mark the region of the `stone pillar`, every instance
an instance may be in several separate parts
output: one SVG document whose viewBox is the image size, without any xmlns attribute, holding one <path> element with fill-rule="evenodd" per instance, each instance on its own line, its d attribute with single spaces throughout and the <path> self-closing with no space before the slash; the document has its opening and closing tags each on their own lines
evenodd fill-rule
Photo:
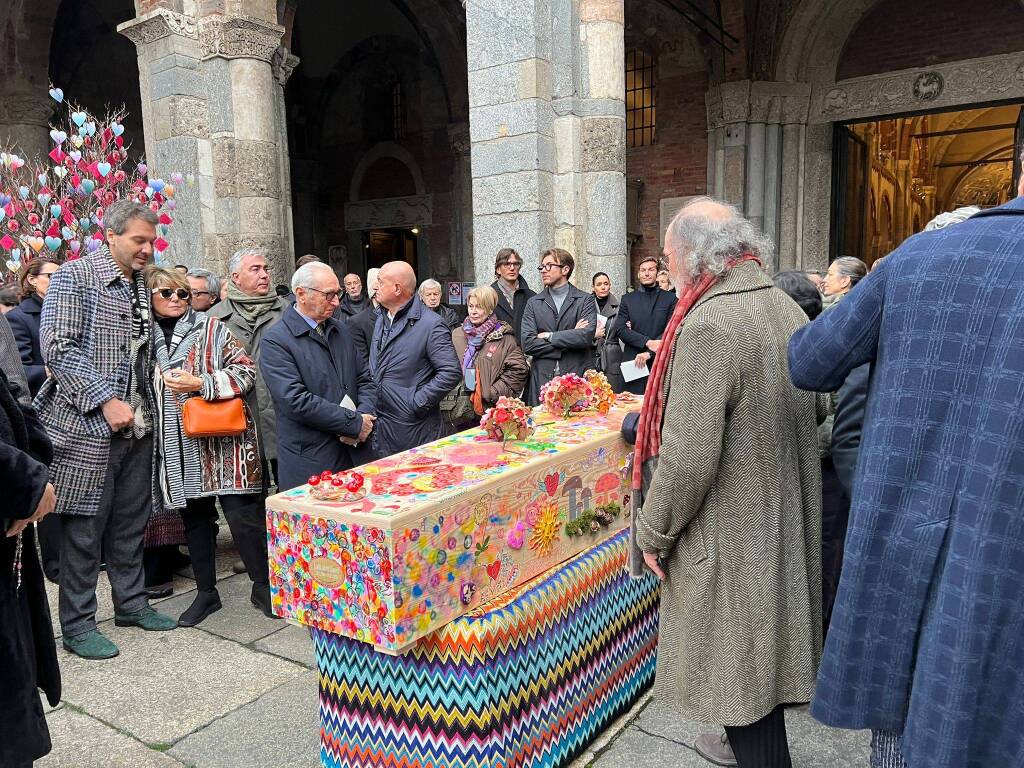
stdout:
<svg viewBox="0 0 1024 768">
<path fill-rule="evenodd" d="M 49 122 L 52 118 L 56 104 L 46 94 L 44 85 L 41 96 L 37 89 L 30 89 L 27 85 L 23 90 L 14 85 L 0 85 L 0 145 L 8 148 L 12 148 L 28 161 L 37 158 L 44 158 L 51 147 L 48 136 Z"/>
<path fill-rule="evenodd" d="M 284 123 L 282 83 L 298 61 L 288 53 L 279 51 L 283 28 L 272 22 L 277 13 L 271 0 L 255 0 L 234 5 L 231 13 L 215 12 L 200 18 L 159 7 L 119 26 L 118 30 L 137 43 L 147 156 L 156 173 L 195 172 L 196 186 L 182 193 L 172 231 L 171 260 L 205 266 L 224 275 L 230 255 L 240 247 L 256 247 L 266 253 L 274 282 L 283 282 L 293 266 L 286 136 Z"/>
<path fill-rule="evenodd" d="M 473 201 L 473 244 L 476 282 L 493 280 L 493 256 L 502 247 L 516 247 L 528 265 L 523 275 L 536 286 L 539 282 L 534 269 L 541 252 L 554 244 L 568 249 L 578 261 L 574 281 L 589 285 L 590 272 L 603 268 L 619 286 L 629 281 L 626 252 L 623 0 L 477 0 L 466 5 L 467 24 Z"/>
<path fill-rule="evenodd" d="M 457 123 L 449 126 L 448 135 L 454 158 L 451 184 L 452 192 L 451 254 L 451 268 L 455 274 L 466 278 L 474 275 L 473 252 L 472 187 L 473 183 L 470 156 L 471 146 L 468 123 Z"/>
</svg>

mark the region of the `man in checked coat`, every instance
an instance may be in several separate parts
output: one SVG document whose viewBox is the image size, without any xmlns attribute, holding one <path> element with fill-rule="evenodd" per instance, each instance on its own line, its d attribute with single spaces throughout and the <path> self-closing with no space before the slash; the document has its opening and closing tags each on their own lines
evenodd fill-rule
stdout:
<svg viewBox="0 0 1024 768">
<path fill-rule="evenodd" d="M 873 767 L 987 768 L 1024 765 L 1024 349 L 1024 183 L 1016 199 L 952 226 L 910 237 L 834 308 L 792 338 L 789 355 L 791 376 L 799 388 L 834 392 L 857 366 L 872 362 L 841 578 L 811 713 L 825 724 L 846 728 L 873 728 Z"/>
<path fill-rule="evenodd" d="M 149 381 L 150 357 L 150 302 L 141 271 L 152 258 L 158 218 L 147 206 L 123 199 L 108 206 L 104 218 L 108 246 L 102 245 L 86 257 L 66 263 L 54 274 L 43 307 L 40 329 L 43 357 L 51 373 L 34 402 L 55 449 L 50 478 L 58 494 L 57 512 L 62 515 L 59 612 L 64 648 L 88 660 L 117 656 L 118 648 L 96 629 L 96 590 L 101 554 L 105 556 L 118 626 L 137 626 L 145 630 L 172 630 L 177 622 L 149 608 L 142 569 L 143 534 L 151 512 L 154 400 Z"/>
</svg>

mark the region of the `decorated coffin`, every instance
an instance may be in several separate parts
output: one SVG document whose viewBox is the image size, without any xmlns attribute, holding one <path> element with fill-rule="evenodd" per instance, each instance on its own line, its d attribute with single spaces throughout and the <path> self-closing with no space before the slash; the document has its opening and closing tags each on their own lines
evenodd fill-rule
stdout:
<svg viewBox="0 0 1024 768">
<path fill-rule="evenodd" d="M 316 498 L 308 485 L 272 497 L 267 500 L 273 603 L 276 614 L 300 623 L 371 644 L 386 652 L 399 652 L 422 637 L 628 526 L 628 465 L 631 450 L 607 417 L 592 414 L 559 421 L 543 414 L 531 439 L 505 444 L 489 440 L 476 428 L 361 467 L 365 483 L 356 500 L 327 501 Z"/>
</svg>

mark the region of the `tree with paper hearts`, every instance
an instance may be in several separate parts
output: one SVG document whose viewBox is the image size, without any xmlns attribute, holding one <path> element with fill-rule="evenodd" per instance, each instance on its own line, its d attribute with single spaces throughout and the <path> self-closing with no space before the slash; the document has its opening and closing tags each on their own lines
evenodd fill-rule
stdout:
<svg viewBox="0 0 1024 768">
<path fill-rule="evenodd" d="M 54 146 L 46 158 L 24 159 L 9 147 L 0 150 L 0 248 L 6 255 L 6 266 L 12 272 L 41 254 L 62 260 L 73 259 L 96 250 L 105 239 L 103 223 L 104 209 L 117 200 L 130 199 L 146 204 L 159 216 L 158 237 L 154 245 L 158 260 L 168 246 L 167 236 L 175 207 L 176 190 L 185 180 L 181 173 L 171 173 L 168 182 L 152 174 L 144 161 L 130 167 L 123 124 L 124 110 L 114 110 L 99 119 L 77 105 L 65 102 L 63 91 L 51 86 L 50 95 L 63 108 L 63 125 L 51 125 L 50 137 Z"/>
</svg>

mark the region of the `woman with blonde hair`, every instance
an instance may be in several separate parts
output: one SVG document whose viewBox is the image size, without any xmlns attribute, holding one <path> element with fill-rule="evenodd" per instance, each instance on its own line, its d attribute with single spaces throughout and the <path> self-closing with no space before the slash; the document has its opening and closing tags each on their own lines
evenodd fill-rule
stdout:
<svg viewBox="0 0 1024 768">
<path fill-rule="evenodd" d="M 154 513 L 149 526 L 158 525 L 168 510 L 176 510 L 182 521 L 198 589 L 194 603 L 179 617 L 179 626 L 194 626 L 222 607 L 216 587 L 216 552 L 217 514 L 214 502 L 219 498 L 234 539 L 253 582 L 251 601 L 269 616 L 269 589 L 264 510 L 264 472 L 252 409 L 243 399 L 255 389 L 256 366 L 223 321 L 190 308 L 191 290 L 186 278 L 173 270 L 150 266 L 146 272 L 146 283 L 151 292 L 154 322 L 153 342 L 155 363 L 153 377 L 157 406 L 154 459 L 155 471 Z M 185 432 L 182 410 L 190 396 L 218 402 L 241 397 L 246 424 L 242 433 L 227 437 L 192 437 Z"/>
<path fill-rule="evenodd" d="M 467 427 L 488 408 L 494 405 L 500 396 L 520 397 L 530 371 L 525 356 L 517 342 L 511 325 L 497 319 L 495 312 L 499 297 L 491 286 L 477 286 L 467 296 L 468 317 L 453 333 L 453 343 L 463 371 L 462 394 L 468 396 L 473 408 L 464 417 L 453 422 L 452 427 Z"/>
</svg>

